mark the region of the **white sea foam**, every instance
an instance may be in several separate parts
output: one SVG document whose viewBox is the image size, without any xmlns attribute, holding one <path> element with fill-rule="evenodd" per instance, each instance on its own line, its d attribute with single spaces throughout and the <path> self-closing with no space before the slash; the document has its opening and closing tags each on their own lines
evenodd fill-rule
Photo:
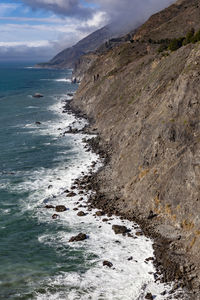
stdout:
<svg viewBox="0 0 200 300">
<path fill-rule="evenodd" d="M 93 266 L 85 273 L 81 274 L 76 272 L 63 273 L 52 278 L 49 278 L 41 284 L 47 287 L 45 295 L 37 294 L 36 299 L 40 300 L 45 299 L 69 299 L 73 300 L 78 299 L 88 300 L 91 299 L 96 300 L 100 299 L 111 300 L 141 300 L 145 299 L 145 295 L 149 292 L 158 300 L 167 299 L 167 296 L 160 295 L 164 291 L 169 292 L 173 286 L 162 284 L 154 280 L 155 269 L 151 261 L 147 262 L 146 259 L 154 256 L 153 252 L 152 241 L 144 236 L 137 237 L 136 232 L 140 230 L 138 225 L 128 221 L 123 221 L 117 217 L 112 218 L 106 223 L 101 220 L 107 216 L 101 217 L 94 217 L 95 210 L 89 213 L 84 207 L 79 209 L 88 214 L 83 217 L 78 217 L 77 214 L 73 209 L 80 196 L 76 196 L 66 200 L 66 195 L 61 196 L 49 202 L 53 205 L 63 204 L 67 206 L 69 210 L 60 214 L 60 219 L 55 222 L 60 223 L 68 228 L 71 227 L 71 232 L 61 230 L 54 235 L 43 235 L 39 237 L 39 242 L 47 244 L 52 247 L 58 248 L 62 245 L 67 245 L 75 249 L 84 249 L 86 259 L 93 254 L 97 257 L 89 261 Z M 111 226 L 115 224 L 127 226 L 131 231 L 132 237 L 125 237 L 121 235 L 115 235 Z M 90 237 L 86 240 L 78 243 L 69 243 L 68 241 L 71 236 L 79 233 L 84 232 Z M 41 219 L 50 220 L 54 210 L 44 210 Z M 65 288 L 65 292 L 58 292 L 53 294 L 50 292 L 51 288 L 57 286 Z M 111 269 L 102 265 L 104 260 L 112 261 L 113 265 Z M 83 195 L 84 201 L 80 202 L 84 206 L 87 197 Z M 131 256 L 133 260 L 128 260 Z"/>
<path fill-rule="evenodd" d="M 40 107 L 36 106 L 30 106 L 26 107 L 26 109 L 38 109 Z"/>
<path fill-rule="evenodd" d="M 66 82 L 71 83 L 71 79 L 63 78 L 59 79 L 57 79 L 54 81 L 61 82 Z"/>
<path fill-rule="evenodd" d="M 59 78 L 57 79 L 39 79 L 42 81 L 51 81 L 62 82 L 66 82 L 71 83 L 71 79 L 65 78 Z"/>
</svg>

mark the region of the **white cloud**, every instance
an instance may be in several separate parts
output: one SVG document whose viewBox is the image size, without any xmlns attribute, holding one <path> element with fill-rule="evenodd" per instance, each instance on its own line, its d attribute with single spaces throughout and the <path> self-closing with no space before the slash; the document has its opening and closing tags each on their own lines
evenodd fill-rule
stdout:
<svg viewBox="0 0 200 300">
<path fill-rule="evenodd" d="M 50 46 L 50 45 L 49 41 L 41 40 L 42 41 L 26 42 L 0 42 L 0 47 L 4 47 L 6 48 L 22 46 L 27 47 L 45 47 Z"/>
<path fill-rule="evenodd" d="M 4 21 L 0 26 L 0 59 L 3 52 L 5 57 L 14 54 L 17 58 L 17 53 L 25 53 L 24 55 L 28 57 L 32 52 L 32 56 L 41 54 L 43 56 L 53 55 L 67 47 L 71 46 L 87 35 L 112 21 L 115 21 L 114 26 L 119 27 L 128 23 L 130 30 L 144 21 L 152 14 L 174 2 L 174 0 L 84 0 L 89 4 L 96 4 L 96 6 L 85 7 L 81 4 L 81 0 L 20 0 L 20 4 L 10 4 L 0 3 L 0 20 Z M 47 15 L 41 12 L 41 9 L 54 12 L 52 16 L 48 13 L 49 17 L 42 17 Z M 13 16 L 12 13 L 17 8 L 20 14 L 19 16 Z M 34 10 L 30 13 L 32 7 Z M 25 13 L 27 9 L 27 18 Z M 23 1 L 26 5 L 22 5 Z M 20 51 L 17 50 L 19 47 Z M 7 24 L 5 25 L 6 20 Z"/>
</svg>

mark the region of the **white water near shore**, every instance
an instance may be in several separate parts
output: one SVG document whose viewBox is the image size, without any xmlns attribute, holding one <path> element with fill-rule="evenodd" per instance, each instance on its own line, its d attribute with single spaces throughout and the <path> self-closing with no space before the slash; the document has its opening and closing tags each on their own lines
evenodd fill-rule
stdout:
<svg viewBox="0 0 200 300">
<path fill-rule="evenodd" d="M 56 103 L 47 109 L 54 110 L 58 115 L 58 120 L 54 122 L 48 122 L 44 123 L 39 126 L 32 124 L 27 124 L 27 126 L 34 129 L 37 127 L 37 132 L 31 130 L 29 134 L 50 135 L 59 140 L 59 143 L 64 145 L 66 137 L 73 146 L 72 151 L 73 157 L 73 161 L 65 163 L 65 155 L 70 152 L 67 149 L 59 153 L 59 162 L 62 157 L 64 163 L 58 163 L 54 169 L 47 170 L 42 168 L 32 173 L 27 172 L 27 181 L 22 184 L 17 186 L 17 190 L 12 192 L 19 192 L 22 190 L 32 191 L 27 202 L 21 202 L 21 207 L 22 211 L 27 210 L 32 212 L 34 218 L 37 218 L 39 223 L 54 223 L 58 228 L 57 234 L 40 235 L 38 239 L 40 243 L 47 244 L 57 251 L 64 246 L 76 249 L 84 250 L 86 262 L 88 258 L 93 265 L 85 272 L 64 272 L 52 277 L 47 278 L 40 284 L 46 291 L 35 293 L 35 299 L 40 300 L 58 300 L 65 299 L 74 300 L 78 299 L 89 300 L 89 299 L 96 300 L 143 300 L 148 292 L 152 294 L 156 300 L 168 299 L 167 293 L 171 290 L 172 286 L 155 282 L 154 275 L 156 271 L 153 265 L 152 261 L 144 261 L 148 258 L 154 256 L 153 252 L 152 241 L 144 236 L 136 236 L 136 232 L 140 231 L 138 225 L 128 221 L 123 221 L 117 217 L 109 218 L 109 222 L 102 222 L 103 217 L 94 217 L 96 210 L 89 212 L 85 206 L 89 195 L 78 195 L 79 191 L 75 190 L 76 196 L 71 198 L 66 198 L 65 190 L 70 188 L 74 180 L 82 175 L 82 172 L 87 175 L 93 161 L 97 161 L 96 170 L 103 164 L 95 153 L 85 151 L 85 145 L 81 140 L 87 136 L 80 133 L 75 135 L 69 134 L 62 136 L 63 132 L 71 125 L 76 128 L 85 127 L 86 121 L 78 119 L 71 114 L 66 113 L 62 113 L 63 101 L 63 97 L 55 99 Z M 60 218 L 56 220 L 52 220 L 52 215 L 56 212 L 52 209 L 48 210 L 44 208 L 45 204 L 58 205 L 64 205 L 68 208 L 67 212 L 59 213 Z M 124 225 L 131 229 L 132 237 L 116 235 L 112 229 L 112 224 Z M 70 237 L 81 232 L 88 234 L 88 239 L 82 242 L 68 243 Z M 77 217 L 77 211 L 72 210 L 80 204 L 84 207 L 79 208 L 80 211 L 84 211 L 88 215 L 81 217 Z M 113 265 L 111 269 L 102 265 L 104 260 L 112 261 Z M 166 295 L 161 295 L 162 291 L 166 291 Z M 80 197 L 84 197 L 82 201 L 79 201 Z M 62 225 L 62 230 L 59 229 L 59 225 Z"/>
</svg>

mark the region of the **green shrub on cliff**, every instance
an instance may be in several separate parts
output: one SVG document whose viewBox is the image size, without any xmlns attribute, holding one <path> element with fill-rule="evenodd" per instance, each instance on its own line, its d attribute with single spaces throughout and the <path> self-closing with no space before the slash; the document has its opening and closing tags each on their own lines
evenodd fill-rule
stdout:
<svg viewBox="0 0 200 300">
<path fill-rule="evenodd" d="M 195 32 L 194 28 L 191 28 L 187 33 L 185 37 L 181 37 L 172 39 L 173 40 L 168 39 L 168 38 L 155 41 L 151 39 L 148 40 L 149 43 L 158 44 L 160 44 L 160 46 L 158 49 L 158 53 L 161 53 L 165 51 L 166 50 L 175 51 L 184 46 L 191 43 L 195 43 L 200 41 L 200 30 L 195 33 Z"/>
<path fill-rule="evenodd" d="M 194 37 L 195 32 L 194 28 L 191 28 L 187 33 L 185 38 L 183 42 L 183 45 L 186 45 L 192 42 Z"/>
<path fill-rule="evenodd" d="M 168 48 L 170 51 L 175 51 L 182 47 L 183 45 L 184 37 L 181 37 L 177 39 L 176 38 L 172 40 L 171 41 Z"/>
<path fill-rule="evenodd" d="M 200 41 L 200 30 L 193 36 L 192 43 L 200 42 L 198 41 Z"/>
<path fill-rule="evenodd" d="M 168 49 L 168 45 L 165 44 L 161 45 L 158 49 L 158 53 L 160 53 Z"/>
</svg>

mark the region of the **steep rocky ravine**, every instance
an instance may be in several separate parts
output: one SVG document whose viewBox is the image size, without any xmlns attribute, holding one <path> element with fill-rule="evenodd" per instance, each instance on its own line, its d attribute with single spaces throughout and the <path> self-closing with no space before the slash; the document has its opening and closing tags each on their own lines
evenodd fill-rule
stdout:
<svg viewBox="0 0 200 300">
<path fill-rule="evenodd" d="M 181 25 L 181 36 L 195 23 L 195 28 L 200 28 L 200 22 L 198 18 L 200 11 L 199 1 L 186 1 L 180 1 L 165 10 L 164 17 L 156 29 L 156 20 L 162 18 L 163 12 L 154 16 L 141 27 L 133 38 L 134 42 L 125 42 L 109 51 L 93 56 L 88 68 L 82 68 L 83 79 L 73 102 L 73 106 L 85 112 L 93 121 L 91 126 L 99 132 L 102 145 L 109 145 L 110 153 L 110 161 L 106 166 L 97 176 L 98 187 L 104 198 L 104 207 L 114 206 L 115 212 L 137 220 L 156 237 L 164 240 L 167 253 L 165 258 L 160 258 L 166 269 L 168 263 L 176 265 L 176 271 L 165 280 L 171 280 L 175 276 L 185 277 L 185 284 L 195 292 L 194 299 L 200 299 L 199 293 L 200 283 L 200 140 L 199 108 L 200 90 L 200 43 L 189 44 L 174 52 L 167 51 L 164 55 L 157 52 L 159 45 L 150 43 L 148 39 L 162 36 L 170 38 L 175 35 L 169 36 L 169 28 L 176 23 L 176 36 Z M 191 24 L 187 21 L 190 15 Z M 80 76 L 81 63 L 78 72 Z"/>
</svg>

